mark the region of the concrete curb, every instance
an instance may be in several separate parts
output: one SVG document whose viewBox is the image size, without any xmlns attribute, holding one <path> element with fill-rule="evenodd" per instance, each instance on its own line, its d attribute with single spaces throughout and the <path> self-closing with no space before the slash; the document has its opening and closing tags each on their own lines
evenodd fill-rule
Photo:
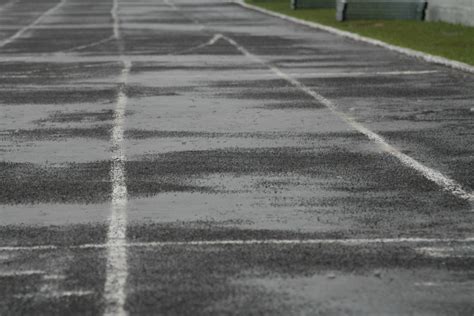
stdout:
<svg viewBox="0 0 474 316">
<path fill-rule="evenodd" d="M 474 73 L 474 66 L 464 63 L 448 59 L 443 57 L 432 55 L 411 49 L 389 44 L 379 40 L 373 39 L 327 26 L 318 23 L 306 21 L 275 12 L 252 5 L 246 3 L 242 0 L 232 0 L 230 1 L 244 7 L 250 9 L 288 21 L 325 31 L 341 36 L 362 42 L 374 45 L 412 57 L 418 58 L 427 62 L 446 66 L 467 72 Z"/>
</svg>

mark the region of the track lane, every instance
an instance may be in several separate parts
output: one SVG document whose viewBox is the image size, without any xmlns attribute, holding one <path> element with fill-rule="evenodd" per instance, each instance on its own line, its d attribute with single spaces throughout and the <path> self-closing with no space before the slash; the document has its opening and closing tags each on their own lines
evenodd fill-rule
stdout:
<svg viewBox="0 0 474 316">
<path fill-rule="evenodd" d="M 340 67 L 329 64 L 324 52 L 335 54 L 346 45 L 322 33 L 310 34 L 301 29 L 288 31 L 287 26 L 270 18 L 255 21 L 253 15 L 228 4 L 178 2 L 176 7 L 187 12 L 184 16 L 164 3 L 119 2 L 124 55 L 132 61 L 124 94 L 128 98 L 123 143 L 128 159 L 123 159 L 129 203 L 127 235 L 128 277 L 120 274 L 126 293 L 123 309 L 132 313 L 165 312 L 221 313 L 235 311 L 237 302 L 246 302 L 247 311 L 269 311 L 273 313 L 343 311 L 412 313 L 422 310 L 441 313 L 466 312 L 473 308 L 465 294 L 471 282 L 459 283 L 469 275 L 472 229 L 469 225 L 469 205 L 440 190 L 386 155 L 320 104 L 306 97 L 300 90 L 268 74 L 268 69 L 246 58 L 222 38 L 203 46 L 211 37 L 194 23 L 203 20 L 220 34 L 227 34 L 297 78 L 311 75 L 337 77 L 371 76 L 403 78 L 435 74 L 445 76 L 445 70 L 395 58 L 378 50 L 357 45 Z M 53 196 L 50 200 L 36 200 L 26 208 L 24 198 L 2 205 L 2 213 L 11 225 L 2 228 L 5 244 L 1 250 L 2 257 L 25 271 L 41 271 L 13 288 L 11 306 L 18 307 L 22 298 L 34 299 L 22 308 L 65 312 L 87 304 L 80 300 L 90 300 L 88 312 L 100 315 L 115 304 L 103 304 L 103 287 L 107 282 L 107 254 L 112 248 L 107 241 L 107 218 L 111 191 L 97 191 L 95 196 L 81 190 L 75 195 Z M 51 77 L 73 84 L 99 82 L 111 90 L 104 97 L 64 106 L 64 101 L 50 92 L 41 105 L 45 109 L 21 121 L 25 128 L 5 134 L 4 143 L 11 148 L 30 142 L 33 146 L 20 149 L 13 160 L 37 161 L 39 170 L 5 167 L 15 175 L 37 174 L 55 180 L 60 169 L 45 173 L 42 159 L 88 162 L 102 156 L 104 161 L 76 171 L 78 175 L 90 175 L 91 183 L 80 178 L 76 185 L 87 187 L 94 183 L 112 184 L 97 171 L 110 171 L 108 144 L 115 103 L 116 88 L 123 66 L 113 43 L 107 46 L 92 46 L 56 61 L 46 54 L 33 60 L 49 60 L 49 66 L 67 65 Z M 44 268 L 61 266 L 65 267 L 63 287 L 28 288 L 41 275 L 45 284 L 56 277 Z M 341 290 L 341 283 L 362 287 L 371 300 L 360 305 L 346 302 L 362 297 Z M 76 253 L 61 263 L 54 259 L 34 263 L 38 250 L 46 256 Z M 28 107 L 15 95 L 2 105 L 11 108 Z M 55 152 L 37 157 L 45 140 L 56 146 Z M 410 292 L 412 298 L 397 295 L 382 306 L 372 302 L 402 292 Z M 288 55 L 289 38 L 299 41 L 297 54 Z M 68 298 L 44 308 L 59 290 Z M 362 51 L 368 52 L 353 68 L 346 66 Z M 18 88 L 35 77 L 14 77 Z M 81 276 L 89 259 L 98 266 Z M 270 25 L 280 31 L 281 35 L 268 34 Z M 330 47 L 320 46 L 311 39 L 315 36 Z M 18 119 L 23 111 L 10 110 L 10 115 Z M 374 68 L 367 69 L 365 62 L 376 59 Z M 282 284 L 290 284 L 291 292 L 281 291 Z M 60 143 L 54 135 L 62 135 L 67 142 Z M 42 64 L 37 78 L 46 76 Z M 178 304 L 175 297 L 182 297 L 187 304 Z M 192 24 L 185 16 L 193 14 Z M 90 210 L 79 215 L 77 209 Z M 316 59 L 309 58 L 320 49 Z M 343 303 L 340 310 L 333 302 Z M 81 69 L 70 72 L 70 66 Z M 317 298 L 306 293 L 319 293 Z"/>
</svg>

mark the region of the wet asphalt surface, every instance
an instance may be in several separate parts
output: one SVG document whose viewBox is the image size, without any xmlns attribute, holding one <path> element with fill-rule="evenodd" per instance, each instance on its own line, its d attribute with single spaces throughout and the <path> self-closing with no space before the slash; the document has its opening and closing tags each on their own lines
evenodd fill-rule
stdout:
<svg viewBox="0 0 474 316">
<path fill-rule="evenodd" d="M 474 75 L 445 68 L 250 11 L 219 0 L 177 0 L 173 4 L 155 0 L 119 1 L 120 41 L 114 39 L 113 0 L 67 0 L 20 35 L 0 48 L 0 315 L 101 314 L 105 312 L 104 287 L 107 271 L 107 241 L 112 195 L 112 133 L 119 90 L 128 97 L 124 120 L 125 174 L 128 193 L 126 242 L 142 246 L 128 247 L 125 310 L 132 314 L 189 315 L 470 315 L 474 314 L 474 242 L 473 209 L 471 203 L 447 192 L 376 145 L 314 99 L 242 53 L 222 37 L 206 46 L 215 34 L 222 34 L 337 104 L 339 110 L 380 135 L 401 152 L 457 181 L 470 193 L 474 185 L 473 153 Z M 0 44 L 60 3 L 55 0 L 0 0 Z M 360 240 L 354 244 L 191 244 L 196 241 L 342 239 Z M 124 56 L 132 62 L 125 88 L 120 82 Z M 389 243 L 362 242 L 379 238 L 410 238 Z M 436 243 L 415 241 L 411 238 L 440 239 Z"/>
</svg>

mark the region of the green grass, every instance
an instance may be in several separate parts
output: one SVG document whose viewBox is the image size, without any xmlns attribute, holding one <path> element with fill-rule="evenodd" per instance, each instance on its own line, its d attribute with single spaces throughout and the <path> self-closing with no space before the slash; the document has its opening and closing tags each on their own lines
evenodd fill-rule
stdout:
<svg viewBox="0 0 474 316">
<path fill-rule="evenodd" d="M 247 3 L 287 15 L 309 21 L 315 22 L 383 41 L 395 45 L 409 48 L 463 62 L 474 66 L 474 27 L 465 26 L 439 22 L 403 21 L 391 20 L 369 20 L 338 22 L 335 18 L 335 9 L 304 9 L 292 10 L 290 7 L 290 0 L 245 0 Z"/>
</svg>

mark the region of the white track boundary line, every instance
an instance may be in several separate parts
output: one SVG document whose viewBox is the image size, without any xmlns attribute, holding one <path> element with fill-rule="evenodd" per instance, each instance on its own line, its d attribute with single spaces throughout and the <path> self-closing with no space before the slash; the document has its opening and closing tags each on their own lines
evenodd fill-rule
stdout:
<svg viewBox="0 0 474 316">
<path fill-rule="evenodd" d="M 411 49 L 389 44 L 385 42 L 356 34 L 344 31 L 331 27 L 314 22 L 310 22 L 285 15 L 252 5 L 246 3 L 242 0 L 231 0 L 232 3 L 235 3 L 243 7 L 257 11 L 295 23 L 317 29 L 326 31 L 331 33 L 358 41 L 374 45 L 412 57 L 418 58 L 430 63 L 438 64 L 450 67 L 456 69 L 472 73 L 474 73 L 474 66 L 439 56 L 437 56 Z"/>
<path fill-rule="evenodd" d="M 127 192 L 125 172 L 125 155 L 123 143 L 124 139 L 124 125 L 125 111 L 127 103 L 127 97 L 123 88 L 131 68 L 131 63 L 125 60 L 121 78 L 122 87 L 118 93 L 117 102 L 114 115 L 115 116 L 112 134 L 112 146 L 113 154 L 111 171 L 112 193 L 111 212 L 107 237 L 107 257 L 106 280 L 104 290 L 107 307 L 105 315 L 126 315 L 123 307 L 125 303 L 125 287 L 128 274 L 127 253 L 125 244 L 126 240 L 127 212 Z"/>
<path fill-rule="evenodd" d="M 133 242 L 123 243 L 122 246 L 129 248 L 176 246 L 206 246 L 233 245 L 237 246 L 242 245 L 309 245 L 313 244 L 318 245 L 335 244 L 342 245 L 355 246 L 375 244 L 445 244 L 468 243 L 474 243 L 474 237 L 462 238 L 427 238 L 408 237 L 404 238 L 374 238 L 330 239 L 276 239 L 224 240 L 181 241 L 167 241 L 145 242 Z M 6 246 L 0 247 L 0 251 L 42 251 L 66 249 L 106 249 L 112 247 L 109 243 L 104 244 L 86 244 L 70 246 L 49 245 L 27 246 Z"/>
<path fill-rule="evenodd" d="M 111 13 L 113 21 L 114 21 L 113 26 L 113 38 L 117 40 L 121 39 L 120 38 L 120 25 L 118 13 L 118 0 L 114 0 L 112 10 L 111 8 Z"/>
<path fill-rule="evenodd" d="M 288 73 L 288 75 L 299 79 L 309 78 L 311 79 L 328 78 L 350 78 L 355 77 L 388 76 L 409 76 L 439 73 L 438 71 L 402 72 L 350 72 L 318 73 Z M 263 74 L 259 72 L 257 73 L 251 73 L 247 70 L 242 74 L 235 74 L 235 80 L 246 80 L 249 78 L 267 80 L 274 79 L 274 73 L 267 73 Z M 63 84 L 52 84 L 47 87 L 41 86 L 32 86 L 38 90 L 48 90 L 52 87 L 69 87 L 69 85 Z M 209 78 L 209 74 L 189 74 L 186 78 Z M 0 88 L 0 91 L 19 91 L 25 87 L 20 88 Z M 183 75 L 166 74 L 167 78 L 176 77 L 180 77 Z M 95 86 L 89 85 L 81 84 L 82 87 L 88 87 L 92 88 Z M 226 70 L 221 73 L 227 77 L 228 77 L 228 71 Z M 0 78 L 9 78 L 13 76 L 3 76 L 0 73 Z M 14 76 L 20 78 L 25 78 L 29 75 L 22 75 L 20 76 Z M 216 74 L 213 79 L 220 77 Z M 87 67 L 86 65 L 82 65 L 82 67 Z M 177 55 L 169 55 L 173 57 Z M 106 62 L 113 62 L 110 60 Z"/>
<path fill-rule="evenodd" d="M 4 272 L 0 272 L 0 277 L 6 277 L 27 276 L 38 275 L 42 275 L 46 274 L 45 271 L 37 270 L 27 270 L 23 271 L 18 271 Z"/>
<path fill-rule="evenodd" d="M 112 144 L 112 164 L 110 173 L 112 185 L 112 190 L 111 215 L 110 215 L 106 246 L 107 250 L 107 255 L 106 278 L 104 289 L 105 310 L 103 315 L 128 315 L 124 308 L 126 297 L 126 293 L 125 288 L 128 275 L 127 250 L 126 243 L 127 209 L 128 202 L 125 169 L 126 156 L 124 145 L 124 129 L 125 113 L 128 99 L 125 90 L 131 68 L 131 61 L 121 56 L 123 67 L 120 78 L 120 88 L 117 97 L 116 107 L 114 111 L 114 121 L 111 140 Z M 123 47 L 120 42 L 121 38 L 119 27 L 118 4 L 118 0 L 114 0 L 113 7 L 111 13 L 114 22 L 113 29 L 113 38 L 119 42 L 119 49 L 122 56 L 123 51 Z"/>
<path fill-rule="evenodd" d="M 398 71 L 376 72 L 340 72 L 326 73 L 322 72 L 316 73 L 289 73 L 290 76 L 300 78 L 328 78 L 341 77 L 345 78 L 352 77 L 378 76 L 409 76 L 430 74 L 439 73 L 439 71 L 435 70 L 425 70 L 421 71 Z"/>
<path fill-rule="evenodd" d="M 26 26 L 21 29 L 16 33 L 7 39 L 0 42 L 0 48 L 2 48 L 7 45 L 19 38 L 26 32 L 39 23 L 47 16 L 56 10 L 63 5 L 66 1 L 67 0 L 61 0 L 60 2 L 53 7 L 48 10 L 41 15 L 34 21 L 30 24 Z"/>
<path fill-rule="evenodd" d="M 86 44 L 74 47 L 55 53 L 56 54 L 66 53 L 78 51 L 88 48 L 94 47 L 110 41 L 115 39 L 114 35 L 89 44 Z"/>
<path fill-rule="evenodd" d="M 474 200 L 474 195 L 470 192 L 465 191 L 463 187 L 455 181 L 444 175 L 440 172 L 434 169 L 427 167 L 408 155 L 404 154 L 394 147 L 385 141 L 383 137 L 372 131 L 345 114 L 339 111 L 334 103 L 328 99 L 306 86 L 296 79 L 288 75 L 261 58 L 253 54 L 229 37 L 225 36 L 223 38 L 231 44 L 245 56 L 257 63 L 265 65 L 278 76 L 312 97 L 316 101 L 326 106 L 332 112 L 356 130 L 365 135 L 371 140 L 379 145 L 385 151 L 399 160 L 404 165 L 417 171 L 426 178 L 440 186 L 444 190 L 451 193 L 460 198 L 473 202 Z"/>
<path fill-rule="evenodd" d="M 340 78 L 349 78 L 377 76 L 409 76 L 431 74 L 438 73 L 438 71 L 429 71 L 409 72 L 405 72 L 401 71 L 402 72 L 357 72 L 349 73 L 351 72 L 327 73 L 291 73 L 287 75 L 300 79 L 304 79 L 306 78 L 313 79 Z M 265 80 L 269 80 L 274 79 L 275 74 L 271 73 L 266 74 L 258 73 L 250 73 L 249 74 L 247 70 L 244 74 L 235 74 L 234 79 L 238 81 L 239 80 L 258 79 Z M 190 79 L 209 78 L 209 74 L 190 74 L 185 78 Z M 177 77 L 181 77 L 181 74 L 175 75 L 171 74 L 167 74 L 167 78 Z M 212 80 L 218 80 L 219 75 L 214 75 Z M 229 72 L 225 71 L 225 76 L 228 77 L 228 73 Z M 12 89 L 7 89 L 10 91 Z"/>
<path fill-rule="evenodd" d="M 34 293 L 20 294 L 14 295 L 15 298 L 26 299 L 33 299 L 37 298 L 44 299 L 54 299 L 68 297 L 75 297 L 90 296 L 95 294 L 95 292 L 93 291 L 84 291 L 80 290 L 78 291 L 50 291 L 47 293 Z"/>
<path fill-rule="evenodd" d="M 190 52 L 206 47 L 214 45 L 216 42 L 220 40 L 223 36 L 222 34 L 215 34 L 210 40 L 204 43 L 185 49 L 182 50 L 177 52 L 168 54 L 168 55 L 172 56 Z"/>
</svg>

